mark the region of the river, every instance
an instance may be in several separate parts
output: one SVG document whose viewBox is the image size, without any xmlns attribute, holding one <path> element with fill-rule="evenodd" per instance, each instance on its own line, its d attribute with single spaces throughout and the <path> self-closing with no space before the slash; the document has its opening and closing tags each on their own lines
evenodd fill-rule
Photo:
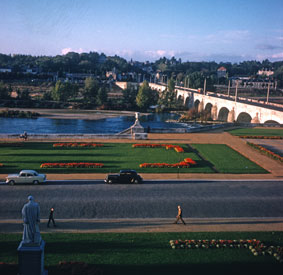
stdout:
<svg viewBox="0 0 283 275">
<path fill-rule="evenodd" d="M 118 133 L 128 128 L 134 124 L 135 118 L 127 116 L 120 116 L 116 117 L 97 120 L 69 119 L 56 119 L 41 117 L 35 119 L 21 118 L 0 118 L 0 134 L 20 134 L 25 131 L 31 134 L 108 134 L 113 134 Z M 155 114 L 143 116 L 140 119 L 142 126 L 146 128 L 148 127 L 156 129 L 181 128 L 190 128 L 195 126 L 174 122 L 165 122 L 169 120 L 176 120 L 179 116 L 176 114 L 162 113 L 164 114 Z"/>
</svg>

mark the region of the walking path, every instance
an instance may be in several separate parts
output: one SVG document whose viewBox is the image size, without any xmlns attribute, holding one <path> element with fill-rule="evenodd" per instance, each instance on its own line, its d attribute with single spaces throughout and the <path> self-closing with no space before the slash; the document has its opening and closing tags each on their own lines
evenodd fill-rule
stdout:
<svg viewBox="0 0 283 275">
<path fill-rule="evenodd" d="M 51 226 L 47 228 L 47 220 L 45 219 L 41 220 L 40 229 L 40 233 L 128 233 L 151 232 L 208 232 L 259 231 L 283 231 L 283 218 L 200 218 L 184 218 L 186 225 L 181 224 L 173 224 L 176 218 L 172 217 L 172 219 L 157 218 L 151 219 L 70 219 L 59 219 L 55 220 L 57 227 Z M 0 233 L 22 233 L 23 229 L 22 220 L 0 220 Z"/>
</svg>

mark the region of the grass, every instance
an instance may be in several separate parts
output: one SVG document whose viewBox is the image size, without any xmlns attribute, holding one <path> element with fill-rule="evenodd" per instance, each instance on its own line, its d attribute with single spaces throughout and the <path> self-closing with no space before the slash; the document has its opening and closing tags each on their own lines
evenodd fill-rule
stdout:
<svg viewBox="0 0 283 275">
<path fill-rule="evenodd" d="M 279 128 L 272 129 L 274 128 L 269 129 L 253 128 L 239 128 L 241 129 L 230 130 L 229 133 L 233 135 L 240 136 L 278 136 L 283 137 L 283 129 L 277 129 Z"/>
<path fill-rule="evenodd" d="M 256 239 L 260 240 L 267 245 L 283 246 L 283 232 L 215 232 L 193 233 L 109 233 L 87 234 L 42 234 L 43 239 L 46 241 L 45 256 L 45 267 L 49 270 L 50 274 L 56 274 L 56 266 L 59 261 L 80 261 L 95 265 L 103 270 L 104 274 L 176 274 L 177 271 L 186 274 L 188 270 L 196 272 L 204 271 L 209 273 L 222 272 L 230 275 L 232 271 L 249 270 L 258 272 L 269 269 L 273 271 L 283 267 L 272 256 L 253 256 L 251 252 L 247 249 L 234 249 L 236 248 L 215 249 L 173 250 L 169 244 L 169 239 Z M 17 234 L 0 234 L 0 262 L 17 262 L 17 247 L 21 239 L 21 235 Z"/>
<path fill-rule="evenodd" d="M 104 147 L 99 147 L 91 149 L 83 148 L 53 148 L 51 143 L 23 143 L 23 147 L 0 147 L 0 162 L 5 166 L 0 168 L 1 173 L 12 173 L 24 169 L 33 169 L 43 173 L 102 173 L 117 172 L 121 169 L 134 169 L 141 173 L 213 173 L 217 172 L 224 173 L 265 173 L 266 171 L 225 145 L 210 145 L 195 144 L 192 149 L 189 145 L 182 144 L 185 153 L 178 153 L 173 150 L 167 150 L 164 148 L 132 148 L 132 144 L 108 143 L 104 144 Z M 47 162 L 103 162 L 104 168 L 97 168 L 93 169 L 81 168 L 72 169 L 64 168 L 41 169 L 40 165 Z M 183 158 L 191 158 L 197 162 L 197 166 L 188 168 L 140 168 L 139 165 L 144 162 L 151 163 L 161 162 L 172 163 L 177 163 L 185 159 Z"/>
<path fill-rule="evenodd" d="M 258 173 L 266 173 L 267 171 L 249 160 L 242 155 L 235 151 L 231 148 L 225 145 L 219 144 L 190 144 L 194 148 L 202 155 L 211 163 L 212 163 L 217 170 L 221 173 L 232 173 L 236 174 L 245 173 L 249 174 Z"/>
</svg>

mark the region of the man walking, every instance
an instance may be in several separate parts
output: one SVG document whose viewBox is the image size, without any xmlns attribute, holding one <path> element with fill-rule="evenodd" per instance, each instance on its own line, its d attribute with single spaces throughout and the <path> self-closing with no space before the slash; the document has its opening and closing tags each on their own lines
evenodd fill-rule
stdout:
<svg viewBox="0 0 283 275">
<path fill-rule="evenodd" d="M 56 227 L 56 226 L 53 215 L 54 211 L 54 208 L 52 208 L 50 209 L 49 220 L 47 226 L 48 228 L 51 221 L 52 221 L 54 227 Z"/>
<path fill-rule="evenodd" d="M 176 222 L 175 220 L 174 224 L 178 224 L 177 223 L 180 219 L 185 226 L 186 224 L 182 218 L 182 210 L 180 204 L 178 207 L 178 213 L 176 217 Z"/>
</svg>

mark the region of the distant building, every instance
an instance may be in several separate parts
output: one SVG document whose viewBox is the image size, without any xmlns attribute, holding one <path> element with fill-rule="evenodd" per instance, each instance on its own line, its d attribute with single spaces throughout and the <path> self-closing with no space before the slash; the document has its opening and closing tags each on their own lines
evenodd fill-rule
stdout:
<svg viewBox="0 0 283 275">
<path fill-rule="evenodd" d="M 227 71 L 225 67 L 221 66 L 223 67 L 220 67 L 217 71 L 217 77 L 219 78 L 226 77 L 226 75 Z"/>
<path fill-rule="evenodd" d="M 95 75 L 94 74 L 82 73 L 66 73 L 66 77 L 64 81 L 68 81 L 74 83 L 84 83 L 85 79 L 91 77 L 95 77 Z"/>
<path fill-rule="evenodd" d="M 8 68 L 0 68 L 0 73 L 11 73 L 12 71 L 12 69 Z"/>
<path fill-rule="evenodd" d="M 114 67 L 111 71 L 107 71 L 106 73 L 106 77 L 109 78 L 113 78 L 111 79 L 117 80 L 118 75 L 117 74 L 116 68 Z"/>
<path fill-rule="evenodd" d="M 263 70 L 259 70 L 257 73 L 257 75 L 263 76 L 267 76 L 268 77 L 273 75 L 274 73 L 274 71 L 267 69 L 269 70 L 265 69 L 261 69 Z"/>
</svg>

